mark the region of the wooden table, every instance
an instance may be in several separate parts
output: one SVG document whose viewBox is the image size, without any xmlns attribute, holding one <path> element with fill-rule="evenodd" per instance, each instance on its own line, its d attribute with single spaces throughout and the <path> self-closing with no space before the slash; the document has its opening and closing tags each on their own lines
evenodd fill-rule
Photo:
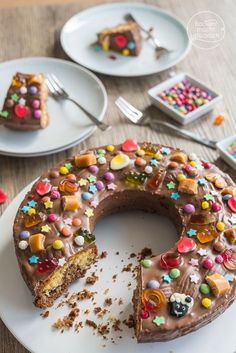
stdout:
<svg viewBox="0 0 236 353">
<path fill-rule="evenodd" d="M 49 156 L 33 158 L 17 158 L 0 156 L 0 185 L 9 196 L 9 201 L 0 207 L 0 215 L 20 190 L 44 171 L 48 167 L 67 157 L 72 155 L 82 148 L 102 145 L 106 143 L 119 143 L 127 137 L 135 138 L 141 141 L 151 141 L 184 148 L 188 151 L 193 151 L 214 162 L 236 179 L 236 173 L 220 160 L 217 153 L 210 149 L 189 141 L 171 135 L 165 131 L 155 132 L 147 128 L 141 128 L 129 125 L 118 111 L 114 104 L 115 99 L 121 94 L 140 109 L 145 108 L 149 103 L 146 91 L 155 84 L 167 78 L 170 73 L 166 71 L 160 74 L 154 75 L 148 77 L 131 79 L 127 78 L 115 78 L 99 75 L 107 90 L 109 99 L 108 109 L 105 120 L 113 125 L 113 130 L 104 133 L 98 130 L 95 134 L 84 142 L 69 150 Z M 171 70 L 177 72 L 185 71 L 193 74 L 223 94 L 223 102 L 218 105 L 215 111 L 202 120 L 192 124 L 188 129 L 214 139 L 220 140 L 236 132 L 235 112 L 236 76 L 236 25 L 235 20 L 236 4 L 235 0 L 210 1 L 200 0 L 196 1 L 192 0 L 187 1 L 179 0 L 149 0 L 148 3 L 157 5 L 166 10 L 178 16 L 186 24 L 191 16 L 201 9 L 214 11 L 221 16 L 225 23 L 226 29 L 226 36 L 217 48 L 209 50 L 203 50 L 193 47 L 188 57 Z M 93 0 L 81 1 L 65 5 L 57 4 L 63 1 L 59 0 L 46 0 L 34 1 L 39 4 L 51 2 L 51 5 L 27 7 L 28 0 L 19 0 L 20 7 L 12 8 L 18 1 L 1 1 L 2 7 L 11 7 L 0 10 L 0 41 L 1 45 L 0 60 L 3 61 L 19 57 L 30 56 L 50 56 L 66 58 L 60 47 L 58 40 L 60 30 L 63 24 L 70 16 L 84 8 L 102 2 Z M 22 347 L 0 320 L 0 353 L 25 353 L 28 351 Z M 223 125 L 217 127 L 213 125 L 214 116 L 219 113 L 225 113 L 226 119 Z M 156 114 L 163 119 L 167 119 L 158 111 Z"/>
</svg>

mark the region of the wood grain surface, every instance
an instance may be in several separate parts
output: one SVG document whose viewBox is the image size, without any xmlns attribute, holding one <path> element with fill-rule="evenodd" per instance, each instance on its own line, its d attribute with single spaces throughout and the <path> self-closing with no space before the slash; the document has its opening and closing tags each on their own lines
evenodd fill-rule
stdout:
<svg viewBox="0 0 236 353">
<path fill-rule="evenodd" d="M 203 50 L 193 47 L 188 56 L 175 67 L 160 74 L 138 78 L 117 78 L 99 75 L 107 90 L 109 102 L 105 120 L 114 126 L 110 132 L 102 132 L 98 130 L 88 139 L 74 148 L 50 156 L 31 158 L 17 158 L 0 156 L 0 186 L 8 194 L 9 199 L 0 209 L 0 215 L 14 197 L 18 194 L 21 189 L 38 176 L 47 168 L 74 154 L 82 148 L 102 145 L 108 143 L 119 143 L 127 137 L 131 137 L 143 141 L 158 142 L 172 146 L 177 146 L 198 154 L 209 160 L 213 161 L 236 180 L 236 173 L 221 160 L 216 152 L 208 148 L 172 135 L 165 130 L 152 131 L 148 128 L 140 128 L 127 123 L 114 105 L 114 101 L 120 94 L 140 109 L 147 107 L 150 103 L 146 92 L 149 88 L 168 77 L 171 71 L 180 72 L 185 71 L 194 75 L 223 94 L 223 100 L 212 113 L 190 125 L 188 129 L 216 140 L 220 140 L 236 132 L 235 111 L 236 81 L 236 24 L 235 20 L 236 6 L 236 0 L 223 0 L 219 1 L 209 0 L 158 0 L 151 0 L 146 3 L 157 5 L 175 15 L 186 24 L 192 15 L 201 10 L 211 10 L 221 16 L 224 21 L 226 29 L 226 34 L 224 39 L 217 48 L 209 50 Z M 0 51 L 0 62 L 24 56 L 48 56 L 66 58 L 61 48 L 58 40 L 61 27 L 72 15 L 85 8 L 103 2 L 94 0 L 79 1 L 61 6 L 61 0 L 51 1 L 51 5 L 41 5 L 50 2 L 50 0 L 37 1 L 41 6 L 23 6 L 12 8 L 18 1 L 0 1 Z M 28 351 L 22 347 L 0 320 L 0 353 L 25 353 Z M 219 113 L 225 114 L 226 119 L 223 125 L 217 127 L 213 123 L 214 117 Z M 156 110 L 155 113 L 159 118 L 166 119 L 165 115 Z M 18 4 L 27 5 L 28 0 L 21 0 Z"/>
</svg>

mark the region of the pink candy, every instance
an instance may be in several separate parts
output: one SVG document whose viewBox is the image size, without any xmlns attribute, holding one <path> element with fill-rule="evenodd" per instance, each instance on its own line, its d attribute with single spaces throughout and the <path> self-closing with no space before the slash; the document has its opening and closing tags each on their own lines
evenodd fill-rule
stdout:
<svg viewBox="0 0 236 353">
<path fill-rule="evenodd" d="M 213 261 L 209 258 L 207 258 L 202 261 L 202 266 L 207 269 L 211 269 L 214 265 Z"/>
<path fill-rule="evenodd" d="M 219 212 L 221 209 L 222 208 L 220 204 L 216 202 L 212 202 L 212 206 L 211 204 L 212 210 L 214 212 Z"/>
</svg>

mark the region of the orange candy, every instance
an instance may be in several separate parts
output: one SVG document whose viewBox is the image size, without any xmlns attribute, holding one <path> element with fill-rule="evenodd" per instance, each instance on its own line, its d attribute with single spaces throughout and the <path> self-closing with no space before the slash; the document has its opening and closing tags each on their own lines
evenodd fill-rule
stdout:
<svg viewBox="0 0 236 353">
<path fill-rule="evenodd" d="M 142 300 L 144 306 L 150 306 L 152 309 L 152 311 L 157 311 L 161 309 L 166 303 L 166 298 L 162 290 L 158 289 L 153 289 L 149 288 L 151 289 L 146 289 L 143 291 Z"/>
<path fill-rule="evenodd" d="M 135 164 L 135 165 L 140 166 L 145 166 L 146 164 L 146 160 L 140 157 L 138 157 L 137 159 L 136 157 Z"/>
<path fill-rule="evenodd" d="M 159 173 L 158 173 L 151 178 L 149 180 L 147 184 L 148 187 L 153 190 L 157 189 L 161 182 L 162 182 L 163 178 L 163 174 Z"/>
<path fill-rule="evenodd" d="M 66 195 L 68 196 L 63 196 L 62 199 L 63 210 L 66 211 L 74 211 L 81 207 L 78 201 L 76 196 L 74 195 Z"/>
<path fill-rule="evenodd" d="M 186 193 L 192 195 L 193 195 L 198 193 L 198 185 L 196 180 L 195 179 L 191 179 L 187 178 L 180 181 L 178 188 L 178 191 L 181 192 Z"/>
<path fill-rule="evenodd" d="M 45 236 L 41 233 L 37 233 L 32 235 L 29 237 L 29 245 L 32 253 L 36 253 L 41 251 L 45 249 L 44 246 Z"/>
<path fill-rule="evenodd" d="M 76 175 L 74 174 L 69 174 L 65 177 L 68 179 L 72 181 L 76 181 Z"/>
<path fill-rule="evenodd" d="M 216 116 L 214 120 L 214 124 L 216 125 L 220 125 L 224 122 L 225 118 L 224 115 L 220 114 Z"/>
<path fill-rule="evenodd" d="M 228 281 L 220 274 L 216 273 L 213 274 L 209 276 L 206 276 L 206 281 L 210 287 L 214 295 L 217 297 L 224 294 L 230 290 L 230 285 Z"/>
<path fill-rule="evenodd" d="M 174 152 L 171 157 L 171 160 L 174 161 L 175 161 L 182 164 L 187 164 L 188 160 L 188 158 L 186 154 L 180 151 L 178 152 Z"/>
<path fill-rule="evenodd" d="M 79 155 L 74 157 L 75 165 L 78 167 L 87 167 L 91 165 L 96 164 L 96 158 L 94 154 L 86 154 L 82 155 Z"/>
<path fill-rule="evenodd" d="M 61 231 L 62 235 L 66 237 L 70 236 L 72 233 L 71 228 L 67 226 L 64 226 Z"/>
<path fill-rule="evenodd" d="M 73 179 L 65 179 L 61 181 L 58 188 L 60 188 L 58 189 L 63 192 L 76 193 L 74 192 L 78 191 L 78 186 L 74 181 Z"/>
<path fill-rule="evenodd" d="M 72 225 L 76 227 L 79 227 L 81 225 L 81 221 L 80 218 L 74 218 L 72 221 Z"/>
<path fill-rule="evenodd" d="M 40 223 L 41 223 L 42 219 L 41 218 L 38 214 L 33 214 L 31 215 L 26 215 L 24 219 L 24 225 L 26 228 L 30 228 Z"/>
<path fill-rule="evenodd" d="M 204 229 L 197 233 L 197 238 L 199 241 L 199 242 L 203 244 L 206 243 L 210 242 L 216 238 L 217 238 L 218 234 L 214 227 L 213 226 L 207 227 L 209 228 Z"/>
</svg>

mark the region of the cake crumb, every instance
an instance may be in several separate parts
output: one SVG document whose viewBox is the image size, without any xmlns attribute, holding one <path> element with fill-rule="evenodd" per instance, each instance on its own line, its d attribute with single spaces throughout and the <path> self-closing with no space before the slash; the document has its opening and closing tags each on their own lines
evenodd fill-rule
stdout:
<svg viewBox="0 0 236 353">
<path fill-rule="evenodd" d="M 122 329 L 120 327 L 121 321 L 119 319 L 115 319 L 114 323 L 113 323 L 112 327 L 114 330 L 115 331 L 122 331 Z"/>
<path fill-rule="evenodd" d="M 148 257 L 152 256 L 152 249 L 146 247 L 142 249 L 140 253 L 140 258 L 143 259 L 146 257 Z"/>
<path fill-rule="evenodd" d="M 93 327 L 91 328 L 96 329 L 97 328 L 97 324 L 93 321 L 88 319 L 86 319 L 85 324 L 88 326 Z"/>
<path fill-rule="evenodd" d="M 77 293 L 76 292 L 77 300 L 92 299 L 90 298 L 94 299 L 95 294 L 97 294 L 97 292 L 93 292 L 86 289 L 85 289 L 81 291 Z"/>
<path fill-rule="evenodd" d="M 132 314 L 130 314 L 128 318 L 128 319 L 123 320 L 123 323 L 129 328 L 133 328 L 135 327 L 134 318 Z"/>
<path fill-rule="evenodd" d="M 101 324 L 97 326 L 98 332 L 100 334 L 104 336 L 105 335 L 109 333 L 110 332 L 108 324 Z"/>
<path fill-rule="evenodd" d="M 54 321 L 53 327 L 60 330 L 61 329 L 67 328 L 68 329 L 72 327 L 76 318 L 79 314 L 80 310 L 78 307 L 71 310 L 68 315 L 64 316 L 63 319 L 61 319 L 59 318 L 55 323 Z"/>
<path fill-rule="evenodd" d="M 130 272 L 132 268 L 132 263 L 129 263 L 129 264 L 123 267 L 122 272 Z"/>
<path fill-rule="evenodd" d="M 104 306 L 105 305 L 109 306 L 112 305 L 112 298 L 110 297 L 108 298 L 106 298 L 104 302 Z"/>
<path fill-rule="evenodd" d="M 95 284 L 98 279 L 98 276 L 95 275 L 95 272 L 93 272 L 92 275 L 87 277 L 86 280 L 86 284 L 92 285 Z"/>
<path fill-rule="evenodd" d="M 48 310 L 44 312 L 39 315 L 43 318 L 47 318 L 48 317 L 50 312 Z"/>
<path fill-rule="evenodd" d="M 107 257 L 108 253 L 107 251 L 102 251 L 101 255 L 100 253 L 100 258 L 102 259 Z"/>
</svg>

